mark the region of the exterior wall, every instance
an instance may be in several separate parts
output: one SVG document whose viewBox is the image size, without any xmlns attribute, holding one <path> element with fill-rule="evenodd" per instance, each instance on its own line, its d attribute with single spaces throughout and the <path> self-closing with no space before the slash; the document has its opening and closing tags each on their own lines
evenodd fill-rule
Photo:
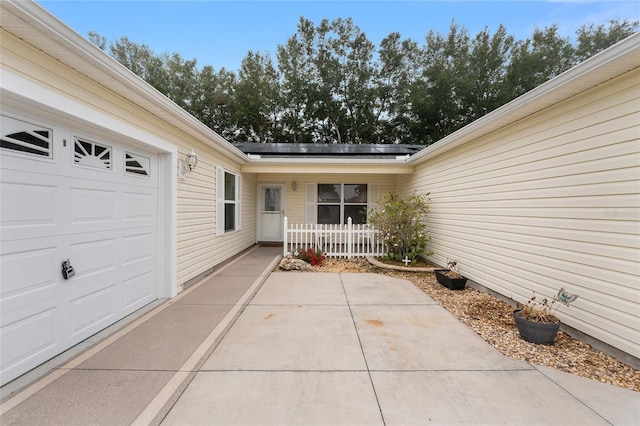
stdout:
<svg viewBox="0 0 640 426">
<path fill-rule="evenodd" d="M 332 183 L 371 184 L 375 183 L 380 184 L 380 195 L 395 191 L 394 185 L 395 181 L 394 175 L 358 174 L 324 174 L 319 173 L 315 174 L 258 174 L 258 183 L 282 183 L 286 184 L 286 195 L 285 193 L 286 206 L 285 210 L 290 224 L 301 223 L 305 223 L 305 187 L 307 183 Z M 254 208 L 254 222 L 257 215 L 257 205 Z M 294 192 L 292 184 L 295 180 L 297 188 Z"/>
<path fill-rule="evenodd" d="M 216 167 L 221 167 L 230 172 L 240 174 L 240 167 L 237 162 L 219 154 L 204 144 L 195 144 L 189 147 L 182 145 L 179 149 L 179 158 L 183 158 L 192 148 L 198 155 L 198 164 L 195 170 L 178 183 L 178 284 L 182 285 L 191 279 L 209 270 L 218 264 L 247 248 L 256 242 L 256 226 L 255 219 L 257 190 L 255 174 L 241 174 L 242 178 L 241 224 L 240 229 L 218 236 L 216 234 Z"/>
<path fill-rule="evenodd" d="M 444 266 L 447 259 L 456 259 L 464 276 L 508 297 L 524 303 L 534 292 L 552 297 L 560 287 L 581 296 L 570 308 L 561 307 L 558 314 L 564 323 L 636 357 L 640 357 L 640 270 L 639 266 L 640 242 L 640 69 L 626 74 L 486 136 L 416 165 L 416 173 L 408 179 L 400 175 L 397 187 L 410 191 L 430 192 L 431 208 L 429 223 L 434 262 Z"/>
</svg>

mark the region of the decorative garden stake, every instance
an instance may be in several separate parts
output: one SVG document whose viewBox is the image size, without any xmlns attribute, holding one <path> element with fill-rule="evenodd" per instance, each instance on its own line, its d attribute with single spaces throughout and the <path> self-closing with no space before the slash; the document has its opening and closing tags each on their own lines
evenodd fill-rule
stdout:
<svg viewBox="0 0 640 426">
<path fill-rule="evenodd" d="M 405 262 L 405 267 L 408 267 L 409 263 L 413 262 L 406 256 L 405 257 L 402 261 L 404 264 Z"/>
<path fill-rule="evenodd" d="M 561 322 L 554 315 L 558 307 L 552 306 L 557 302 L 561 303 L 568 307 L 574 301 L 578 298 L 578 295 L 567 292 L 563 287 L 558 292 L 553 298 L 550 303 L 547 297 L 540 301 L 537 298 L 535 292 L 526 305 L 518 309 L 513 312 L 515 322 L 522 338 L 527 341 L 539 344 L 553 344 Z"/>
</svg>

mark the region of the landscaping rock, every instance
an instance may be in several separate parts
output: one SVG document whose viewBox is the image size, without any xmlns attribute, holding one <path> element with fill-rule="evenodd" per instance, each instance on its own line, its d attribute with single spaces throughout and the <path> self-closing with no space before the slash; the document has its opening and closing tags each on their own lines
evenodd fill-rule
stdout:
<svg viewBox="0 0 640 426">
<path fill-rule="evenodd" d="M 284 257 L 280 262 L 278 266 L 279 269 L 285 271 L 302 271 L 310 269 L 311 265 L 303 260 L 291 257 Z"/>
</svg>

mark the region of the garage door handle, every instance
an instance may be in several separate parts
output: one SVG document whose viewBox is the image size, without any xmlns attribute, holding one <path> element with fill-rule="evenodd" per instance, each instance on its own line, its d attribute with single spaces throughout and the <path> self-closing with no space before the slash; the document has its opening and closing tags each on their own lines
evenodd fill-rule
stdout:
<svg viewBox="0 0 640 426">
<path fill-rule="evenodd" d="M 75 274 L 74 268 L 71 265 L 68 259 L 62 262 L 62 274 L 64 279 L 68 279 L 74 276 Z"/>
</svg>

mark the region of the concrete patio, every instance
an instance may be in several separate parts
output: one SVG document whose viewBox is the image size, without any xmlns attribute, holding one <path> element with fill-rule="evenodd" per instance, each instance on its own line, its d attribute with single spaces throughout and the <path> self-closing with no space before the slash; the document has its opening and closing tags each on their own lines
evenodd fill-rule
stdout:
<svg viewBox="0 0 640 426">
<path fill-rule="evenodd" d="M 52 424 L 275 425 L 401 425 L 422 424 L 625 425 L 640 424 L 640 394 L 557 371 L 504 357 L 410 282 L 376 274 L 271 272 L 278 258 L 279 249 L 260 246 L 168 302 L 159 305 L 3 400 L 0 424 Z"/>
</svg>

